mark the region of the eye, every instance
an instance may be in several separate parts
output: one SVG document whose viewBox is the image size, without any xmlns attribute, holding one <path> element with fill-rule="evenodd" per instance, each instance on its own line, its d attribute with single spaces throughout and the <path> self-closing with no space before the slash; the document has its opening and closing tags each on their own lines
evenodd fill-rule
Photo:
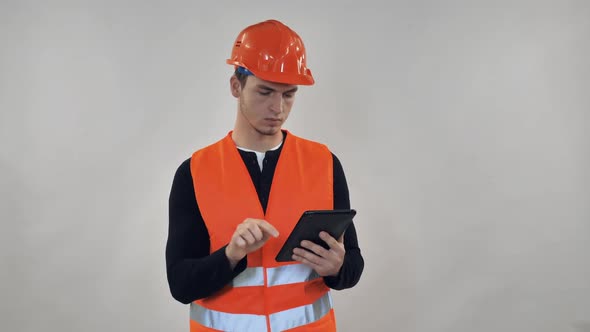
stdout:
<svg viewBox="0 0 590 332">
<path fill-rule="evenodd" d="M 259 91 L 258 93 L 263 96 L 269 96 L 271 93 L 271 91 Z"/>
<path fill-rule="evenodd" d="M 294 97 L 294 93 L 287 93 L 283 95 L 285 98 L 290 98 Z"/>
</svg>

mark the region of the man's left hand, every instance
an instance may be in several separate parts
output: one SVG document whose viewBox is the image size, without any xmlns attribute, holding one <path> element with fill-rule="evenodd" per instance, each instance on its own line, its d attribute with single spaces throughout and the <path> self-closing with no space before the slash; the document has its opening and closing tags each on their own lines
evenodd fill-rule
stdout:
<svg viewBox="0 0 590 332">
<path fill-rule="evenodd" d="M 297 261 L 302 263 L 312 268 L 321 276 L 337 276 L 343 263 L 345 252 L 343 241 L 344 234 L 337 240 L 331 236 L 326 232 L 320 232 L 320 238 L 329 245 L 330 249 L 327 249 L 310 241 L 302 241 L 300 246 L 309 250 L 298 248 L 294 249 L 292 258 Z"/>
</svg>

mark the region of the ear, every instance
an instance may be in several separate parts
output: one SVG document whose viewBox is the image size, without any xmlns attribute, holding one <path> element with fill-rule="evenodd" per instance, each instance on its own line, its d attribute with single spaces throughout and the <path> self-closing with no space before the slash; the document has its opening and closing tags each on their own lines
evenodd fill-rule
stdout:
<svg viewBox="0 0 590 332">
<path fill-rule="evenodd" d="M 239 98 L 241 95 L 241 84 L 235 75 L 232 75 L 230 79 L 230 89 L 231 93 L 234 97 Z"/>
</svg>

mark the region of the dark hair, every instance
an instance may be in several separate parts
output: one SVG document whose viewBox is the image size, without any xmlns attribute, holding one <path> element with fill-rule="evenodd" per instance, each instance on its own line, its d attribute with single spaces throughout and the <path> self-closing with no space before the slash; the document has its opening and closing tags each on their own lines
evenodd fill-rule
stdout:
<svg viewBox="0 0 590 332">
<path fill-rule="evenodd" d="M 240 83 L 241 84 L 241 88 L 243 89 L 246 83 L 246 81 L 249 75 L 245 74 L 244 74 L 240 72 L 236 69 L 236 70 L 234 73 L 234 74 Z"/>
</svg>

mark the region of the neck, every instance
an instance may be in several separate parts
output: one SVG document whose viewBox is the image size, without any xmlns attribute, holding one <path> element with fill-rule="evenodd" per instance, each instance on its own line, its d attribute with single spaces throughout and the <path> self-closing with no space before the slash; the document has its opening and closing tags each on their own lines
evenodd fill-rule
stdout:
<svg viewBox="0 0 590 332">
<path fill-rule="evenodd" d="M 270 135 L 264 135 L 259 133 L 252 129 L 250 133 L 245 133 L 237 128 L 236 127 L 232 133 L 232 138 L 235 144 L 239 147 L 261 152 L 265 152 L 275 147 L 280 144 L 283 138 L 283 133 L 280 129 L 276 134 Z"/>
</svg>

